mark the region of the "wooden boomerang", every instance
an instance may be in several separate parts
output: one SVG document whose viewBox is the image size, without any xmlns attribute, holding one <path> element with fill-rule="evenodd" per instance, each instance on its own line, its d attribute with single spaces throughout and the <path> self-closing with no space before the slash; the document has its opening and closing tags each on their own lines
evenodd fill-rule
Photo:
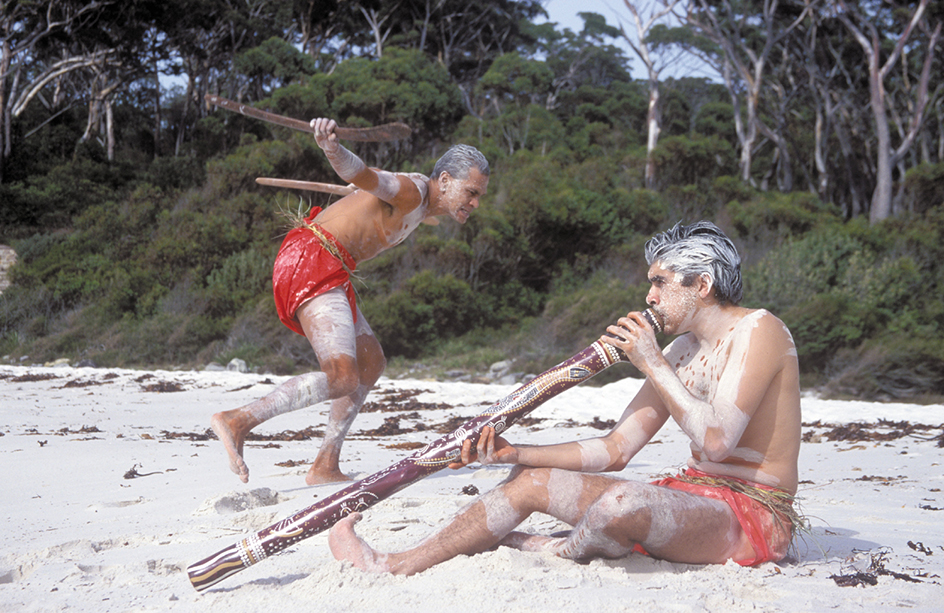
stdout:
<svg viewBox="0 0 944 613">
<path fill-rule="evenodd" d="M 250 117 L 304 132 L 315 133 L 309 122 L 294 119 L 268 112 L 218 96 L 206 93 L 205 100 L 209 103 Z M 370 142 L 382 142 L 405 139 L 411 135 L 411 128 L 405 124 L 398 122 L 366 128 L 348 128 L 336 127 L 335 132 L 340 139 Z"/>
<path fill-rule="evenodd" d="M 355 187 L 316 182 L 270 178 L 257 178 L 256 182 L 261 185 L 320 192 L 344 196 L 355 192 Z"/>
<path fill-rule="evenodd" d="M 256 182 L 261 185 L 327 193 L 343 196 L 348 195 L 356 191 L 355 187 L 324 183 L 261 177 L 256 179 Z M 422 223 L 433 226 L 439 225 L 439 220 L 435 217 L 427 217 Z"/>
</svg>

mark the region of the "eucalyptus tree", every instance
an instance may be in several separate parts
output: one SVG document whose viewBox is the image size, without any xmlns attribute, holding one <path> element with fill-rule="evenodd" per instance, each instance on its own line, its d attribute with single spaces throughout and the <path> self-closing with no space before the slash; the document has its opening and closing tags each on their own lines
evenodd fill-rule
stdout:
<svg viewBox="0 0 944 613">
<path fill-rule="evenodd" d="M 933 60 L 942 25 L 940 19 L 930 28 L 926 20 L 927 0 L 916 3 L 878 2 L 849 3 L 837 0 L 834 5 L 837 17 L 846 27 L 861 47 L 866 58 L 869 82 L 869 102 L 875 134 L 875 149 L 874 153 L 876 170 L 875 185 L 870 204 L 869 219 L 873 223 L 886 219 L 893 214 L 894 167 L 900 164 L 911 149 L 921 128 L 929 98 L 928 92 Z M 887 82 L 900 70 L 904 72 L 896 77 L 901 82 L 908 80 L 908 61 L 900 61 L 916 31 L 924 31 L 926 44 L 917 81 L 910 94 L 905 97 L 907 108 L 896 109 L 886 89 Z M 904 120 L 899 119 L 899 139 L 897 145 L 893 145 L 889 115 L 908 111 L 907 127 Z M 891 41 L 895 41 L 890 50 L 887 44 Z"/>
<path fill-rule="evenodd" d="M 788 152 L 788 145 L 779 134 L 765 125 L 759 112 L 760 100 L 772 55 L 804 20 L 820 1 L 784 2 L 777 0 L 690 0 L 685 17 L 686 23 L 709 44 L 693 44 L 689 47 L 712 66 L 722 78 L 729 91 L 733 107 L 733 118 L 740 147 L 740 176 L 743 181 L 753 184 L 752 164 L 759 137 L 763 135 L 774 142 L 785 156 Z"/>
<path fill-rule="evenodd" d="M 117 0 L 96 0 L 83 2 L 75 0 L 3 0 L 0 6 L 0 183 L 4 178 L 4 165 L 12 153 L 13 120 L 32 100 L 41 99 L 49 106 L 60 101 L 54 92 L 51 100 L 45 99 L 39 92 L 68 73 L 102 61 L 101 54 L 90 57 L 56 56 L 62 41 L 88 31 Z"/>
<path fill-rule="evenodd" d="M 476 111 L 473 100 L 476 86 L 496 58 L 505 53 L 516 51 L 522 45 L 534 42 L 529 33 L 530 20 L 545 14 L 541 0 L 402 0 L 395 4 L 380 2 L 380 6 L 389 6 L 389 14 L 377 12 L 375 17 L 369 19 L 375 40 L 381 38 L 389 45 L 399 46 L 418 50 L 434 58 L 445 67 L 462 92 L 465 105 L 470 114 Z M 373 21 L 381 28 L 375 31 Z M 361 0 L 366 7 L 369 0 Z"/>
<path fill-rule="evenodd" d="M 665 67 L 674 63 L 680 58 L 680 51 L 664 54 L 657 53 L 662 43 L 672 43 L 672 36 L 671 29 L 662 22 L 672 17 L 674 8 L 682 0 L 659 0 L 652 2 L 644 2 L 624 0 L 624 4 L 632 17 L 636 35 L 631 36 L 621 24 L 620 33 L 643 63 L 647 71 L 649 99 L 647 119 L 647 153 L 645 175 L 646 187 L 654 188 L 656 167 L 653 153 L 657 145 L 661 129 L 660 74 Z"/>
</svg>

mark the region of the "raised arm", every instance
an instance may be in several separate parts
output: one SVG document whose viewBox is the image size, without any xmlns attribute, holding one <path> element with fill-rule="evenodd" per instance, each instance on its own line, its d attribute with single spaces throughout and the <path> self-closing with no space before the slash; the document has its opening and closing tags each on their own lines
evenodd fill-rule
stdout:
<svg viewBox="0 0 944 613">
<path fill-rule="evenodd" d="M 411 210 L 425 202 L 427 186 L 421 182 L 415 181 L 405 175 L 368 167 L 360 158 L 340 144 L 334 130 L 337 126 L 336 121 L 326 118 L 312 119 L 311 124 L 315 131 L 315 141 L 324 152 L 332 167 L 341 179 L 358 187 L 395 207 Z"/>
</svg>

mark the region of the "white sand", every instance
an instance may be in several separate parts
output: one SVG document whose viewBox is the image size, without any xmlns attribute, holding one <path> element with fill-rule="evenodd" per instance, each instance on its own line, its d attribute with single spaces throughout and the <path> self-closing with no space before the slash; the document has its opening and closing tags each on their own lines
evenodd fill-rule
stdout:
<svg viewBox="0 0 944 613">
<path fill-rule="evenodd" d="M 340 486 L 305 487 L 304 474 L 321 440 L 247 444 L 250 483 L 244 486 L 230 471 L 220 442 L 167 437 L 165 433 L 205 433 L 212 412 L 238 406 L 267 393 L 280 378 L 236 373 L 159 372 L 0 366 L 0 516 L 5 536 L 0 552 L 0 611 L 417 611 L 448 609 L 522 611 L 875 611 L 899 608 L 911 611 L 942 611 L 944 563 L 944 448 L 914 436 L 887 442 L 812 442 L 803 444 L 800 461 L 802 509 L 811 517 L 813 535 L 798 543 L 798 559 L 751 568 L 673 564 L 640 556 L 584 564 L 506 549 L 458 558 L 411 578 L 368 575 L 331 558 L 323 532 L 198 594 L 189 583 L 185 567 L 337 490 Z M 367 511 L 358 532 L 381 551 L 414 545 L 472 499 L 461 490 L 470 484 L 483 492 L 500 483 L 508 467 L 471 468 L 437 473 Z M 601 388 L 575 387 L 530 414 L 546 420 L 534 427 L 514 426 L 506 436 L 515 443 L 549 443 L 601 435 L 583 423 L 617 418 L 640 382 L 629 379 Z M 369 401 L 392 389 L 422 389 L 418 401 L 453 405 L 453 409 L 420 411 L 418 418 L 401 417 L 401 427 L 440 424 L 452 415 L 473 416 L 514 389 L 506 386 L 382 379 Z M 426 443 L 442 435 L 432 431 L 373 438 L 357 435 L 397 413 L 372 412 L 358 416 L 342 455 L 342 469 L 360 479 L 412 453 L 386 446 L 409 441 Z M 944 421 L 944 407 L 803 399 L 804 420 L 846 424 L 884 419 L 939 425 Z M 682 465 L 688 447 L 678 428 L 671 424 L 620 475 L 643 481 Z M 269 433 L 325 426 L 327 404 L 273 419 L 256 430 Z M 874 559 L 893 574 L 878 575 L 876 585 L 840 587 L 830 576 L 866 571 Z M 535 516 L 523 529 L 547 534 L 565 527 L 547 516 Z M 184 391 L 159 393 L 144 388 L 162 382 L 179 383 Z M 46 381 L 16 381 L 26 375 L 55 375 Z M 275 465 L 290 459 L 303 463 L 291 469 Z M 143 477 L 123 478 L 132 468 Z"/>
</svg>

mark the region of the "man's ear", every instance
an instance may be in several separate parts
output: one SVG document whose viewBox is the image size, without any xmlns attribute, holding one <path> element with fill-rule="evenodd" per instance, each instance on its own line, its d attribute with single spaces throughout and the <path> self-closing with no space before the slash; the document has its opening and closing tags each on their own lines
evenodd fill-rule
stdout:
<svg viewBox="0 0 944 613">
<path fill-rule="evenodd" d="M 446 170 L 442 171 L 437 179 L 439 185 L 444 192 L 448 183 L 448 182 L 452 180 L 451 176 Z"/>
<path fill-rule="evenodd" d="M 713 279 L 709 274 L 705 273 L 698 276 L 697 284 L 699 297 L 703 299 L 703 300 L 714 295 L 714 290 Z"/>
</svg>

